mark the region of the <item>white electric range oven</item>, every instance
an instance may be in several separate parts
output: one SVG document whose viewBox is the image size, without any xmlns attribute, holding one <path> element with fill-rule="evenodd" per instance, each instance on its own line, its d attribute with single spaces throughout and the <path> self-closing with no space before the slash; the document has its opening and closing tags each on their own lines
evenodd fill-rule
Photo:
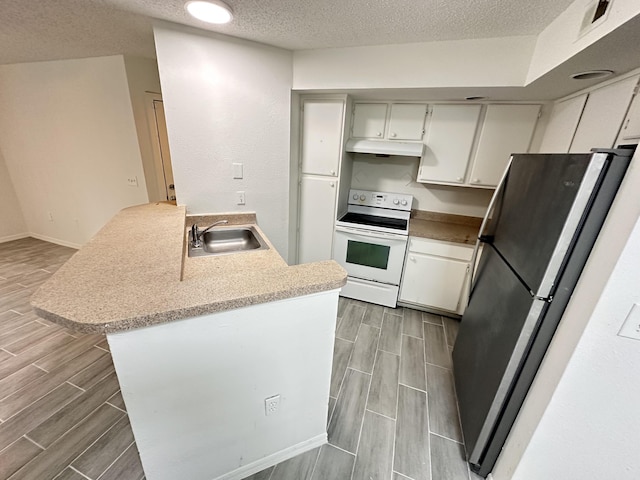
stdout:
<svg viewBox="0 0 640 480">
<path fill-rule="evenodd" d="M 357 190 L 350 190 L 347 213 L 336 222 L 334 249 L 334 260 L 341 264 L 348 272 L 347 284 L 342 288 L 342 296 L 391 307 L 396 306 L 408 238 L 410 212 L 413 198 L 411 195 Z"/>
</svg>

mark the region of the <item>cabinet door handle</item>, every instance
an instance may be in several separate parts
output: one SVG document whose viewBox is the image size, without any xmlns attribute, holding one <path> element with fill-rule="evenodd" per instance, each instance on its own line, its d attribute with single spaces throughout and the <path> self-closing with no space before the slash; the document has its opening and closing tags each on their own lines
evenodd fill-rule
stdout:
<svg viewBox="0 0 640 480">
<path fill-rule="evenodd" d="M 410 259 L 412 261 L 416 261 L 415 257 L 413 256 L 411 256 Z"/>
<path fill-rule="evenodd" d="M 457 181 L 462 182 L 463 180 L 463 178 L 461 177 L 457 177 Z"/>
<path fill-rule="evenodd" d="M 473 183 L 480 183 L 480 179 L 476 178 L 477 179 L 473 179 Z"/>
<path fill-rule="evenodd" d="M 630 119 L 629 117 L 626 121 L 624 129 L 627 129 L 629 125 L 630 121 Z"/>
<path fill-rule="evenodd" d="M 331 170 L 330 173 L 331 175 L 335 175 L 336 174 L 335 170 Z"/>
<path fill-rule="evenodd" d="M 335 184 L 336 183 L 332 182 L 330 184 L 331 188 L 334 188 Z"/>
<path fill-rule="evenodd" d="M 381 132 L 377 132 L 376 135 L 377 136 L 379 137 L 383 135 L 382 134 Z"/>
<path fill-rule="evenodd" d="M 392 133 L 389 135 L 393 138 L 397 136 L 397 134 L 396 133 Z"/>
</svg>

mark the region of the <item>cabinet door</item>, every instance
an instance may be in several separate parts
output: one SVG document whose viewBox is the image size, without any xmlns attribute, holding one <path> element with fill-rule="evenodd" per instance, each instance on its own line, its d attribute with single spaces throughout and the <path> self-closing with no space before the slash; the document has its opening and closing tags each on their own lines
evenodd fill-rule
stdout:
<svg viewBox="0 0 640 480">
<path fill-rule="evenodd" d="M 431 181 L 453 183 L 463 183 L 474 139 L 481 107 L 480 105 L 434 105 L 425 142 L 425 153 L 421 160 L 418 175 L 418 181 L 425 182 Z"/>
<path fill-rule="evenodd" d="M 567 153 L 570 147 L 587 99 L 587 93 L 561 102 L 554 103 L 551 113 L 540 147 L 539 153 Z"/>
<path fill-rule="evenodd" d="M 354 108 L 354 113 L 352 133 L 352 137 L 361 138 L 383 138 L 384 134 L 387 110 L 387 104 L 383 103 L 357 103 Z"/>
<path fill-rule="evenodd" d="M 392 104 L 388 132 L 388 138 L 392 140 L 422 140 L 424 132 L 424 126 L 427 109 L 427 105 L 423 104 Z"/>
<path fill-rule="evenodd" d="M 540 109 L 540 105 L 488 105 L 470 177 L 470 185 L 496 186 L 503 174 L 510 157 L 514 153 L 524 153 L 528 152 Z"/>
<path fill-rule="evenodd" d="M 636 95 L 631 105 L 620 137 L 622 141 L 627 140 L 640 138 L 640 95 Z"/>
<path fill-rule="evenodd" d="M 305 263 L 332 259 L 332 249 L 334 232 L 337 183 L 336 179 L 306 176 L 302 176 L 300 190 L 298 249 L 298 263 Z"/>
<path fill-rule="evenodd" d="M 342 134 L 345 103 L 341 101 L 305 101 L 303 105 L 302 137 L 301 146 L 301 171 L 305 174 L 311 174 L 337 176 L 342 147 Z"/>
<path fill-rule="evenodd" d="M 639 78 L 635 76 L 592 91 L 589 96 L 569 151 L 571 153 L 587 153 L 593 148 L 609 148 L 613 147 L 632 98 L 634 89 Z"/>
<path fill-rule="evenodd" d="M 400 300 L 421 305 L 449 311 L 457 311 L 468 268 L 468 263 L 456 260 L 410 252 L 407 256 L 400 294 Z"/>
</svg>

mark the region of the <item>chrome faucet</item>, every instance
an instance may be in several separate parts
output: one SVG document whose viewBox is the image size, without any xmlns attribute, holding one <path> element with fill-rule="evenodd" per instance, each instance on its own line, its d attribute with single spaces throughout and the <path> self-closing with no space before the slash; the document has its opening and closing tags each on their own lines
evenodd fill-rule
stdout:
<svg viewBox="0 0 640 480">
<path fill-rule="evenodd" d="M 229 220 L 221 220 L 214 223 L 201 231 L 199 230 L 198 225 L 194 223 L 191 228 L 191 237 L 192 247 L 197 248 L 201 247 L 201 241 L 200 241 L 205 233 L 214 227 L 221 224 L 227 224 Z"/>
</svg>

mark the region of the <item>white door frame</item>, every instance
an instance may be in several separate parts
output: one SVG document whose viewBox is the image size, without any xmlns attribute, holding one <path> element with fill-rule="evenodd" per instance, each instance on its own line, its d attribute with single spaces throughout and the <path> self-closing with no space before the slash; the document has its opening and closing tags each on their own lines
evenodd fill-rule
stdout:
<svg viewBox="0 0 640 480">
<path fill-rule="evenodd" d="M 162 102 L 162 95 L 154 92 L 145 92 L 146 114 L 151 139 L 151 143 L 153 155 L 154 175 L 158 193 L 161 195 L 163 200 L 169 200 L 168 187 L 165 177 L 162 152 L 161 148 L 158 128 L 155 108 L 153 103 L 158 101 Z"/>
</svg>

